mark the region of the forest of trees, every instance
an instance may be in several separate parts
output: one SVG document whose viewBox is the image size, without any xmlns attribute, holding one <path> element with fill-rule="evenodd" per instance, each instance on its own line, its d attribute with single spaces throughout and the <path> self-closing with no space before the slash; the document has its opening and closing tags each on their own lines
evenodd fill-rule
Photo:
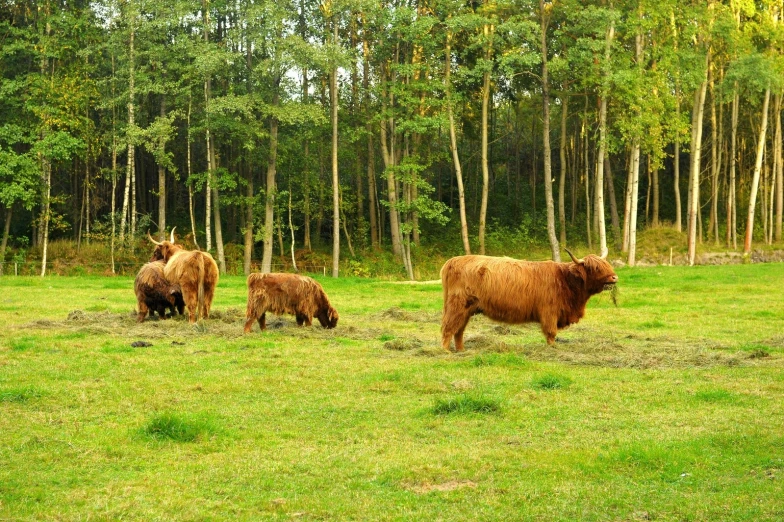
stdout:
<svg viewBox="0 0 784 522">
<path fill-rule="evenodd" d="M 0 1 L 0 262 L 11 247 L 39 249 L 45 274 L 47 244 L 54 239 L 106 243 L 113 253 L 148 232 L 166 238 L 172 227 L 214 256 L 225 273 L 227 245 L 243 253 L 245 274 L 259 258 L 262 271 L 270 271 L 274 257 L 317 248 L 332 255 L 332 274 L 337 277 L 341 260 L 365 250 L 389 251 L 411 277 L 425 245 L 451 244 L 454 252 L 486 253 L 488 237 L 526 235 L 550 247 L 556 261 L 563 247 L 579 244 L 596 253 L 613 252 L 634 266 L 638 230 L 667 226 L 683 232 L 691 264 L 699 242 L 750 253 L 753 244 L 781 242 L 784 192 L 782 182 L 783 0 L 557 0 L 460 1 L 450 0 L 199 0 Z"/>
</svg>

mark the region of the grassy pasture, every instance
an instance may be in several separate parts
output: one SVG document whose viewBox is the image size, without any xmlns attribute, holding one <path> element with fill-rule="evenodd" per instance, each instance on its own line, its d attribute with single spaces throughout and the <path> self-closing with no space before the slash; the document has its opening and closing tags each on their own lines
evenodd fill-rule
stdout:
<svg viewBox="0 0 784 522">
<path fill-rule="evenodd" d="M 763 265 L 621 269 L 617 308 L 606 294 L 591 300 L 585 320 L 560 334 L 556 348 L 547 347 L 537 325 L 506 326 L 476 316 L 467 327 L 465 354 L 446 354 L 439 349 L 441 285 L 319 278 L 341 316 L 337 329 L 297 328 L 293 317 L 268 316 L 268 331 L 244 335 L 245 278 L 222 277 L 216 296 L 213 318 L 193 327 L 181 318 L 135 324 L 131 277 L 0 278 L 0 520 L 783 520 L 784 511 L 784 264 Z M 152 346 L 131 347 L 136 340 Z"/>
</svg>

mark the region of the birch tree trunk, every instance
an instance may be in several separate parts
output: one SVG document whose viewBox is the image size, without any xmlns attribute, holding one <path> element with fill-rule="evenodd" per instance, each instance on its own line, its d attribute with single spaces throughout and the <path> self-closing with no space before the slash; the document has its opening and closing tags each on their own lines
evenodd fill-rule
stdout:
<svg viewBox="0 0 784 522">
<path fill-rule="evenodd" d="M 489 192 L 489 169 L 488 146 L 488 124 L 490 93 L 490 71 L 486 69 L 483 75 L 482 100 L 481 127 L 481 156 L 482 178 L 483 182 L 482 187 L 482 194 L 479 218 L 479 255 L 485 255 L 485 236 L 486 220 Z M 483 28 L 483 32 L 486 41 L 485 56 L 485 60 L 489 62 L 491 58 L 491 46 L 490 41 L 492 32 L 491 25 L 485 24 Z"/>
<path fill-rule="evenodd" d="M 558 195 L 560 241 L 561 245 L 566 246 L 566 225 L 565 202 L 565 189 L 567 166 L 567 158 L 566 154 L 567 144 L 567 121 L 568 103 L 569 99 L 568 95 L 562 95 L 561 100 L 562 107 L 561 116 L 560 158 L 559 194 Z"/>
<path fill-rule="evenodd" d="M 556 234 L 554 200 L 552 190 L 552 155 L 550 139 L 550 112 L 549 83 L 547 63 L 547 44 L 546 37 L 548 21 L 546 16 L 544 0 L 540 0 L 539 6 L 540 12 L 541 45 L 542 63 L 542 89 L 543 111 L 543 135 L 544 177 L 548 236 L 551 248 L 551 256 L 553 261 L 560 262 L 560 246 Z"/>
<path fill-rule="evenodd" d="M 451 83 L 451 43 L 452 35 L 450 31 L 447 31 L 446 39 L 445 58 L 445 74 L 444 78 L 447 106 L 447 110 L 449 121 L 450 149 L 454 165 L 458 192 L 459 213 L 461 226 L 461 237 L 465 254 L 470 256 L 471 252 L 468 229 L 465 200 L 465 193 L 462 170 L 457 143 L 455 119 L 454 119 Z"/>
<path fill-rule="evenodd" d="M 709 229 L 714 238 L 715 245 L 718 245 L 719 241 L 718 216 L 718 190 L 719 158 L 719 150 L 721 145 L 718 140 L 716 100 L 714 81 L 711 67 L 709 70 L 709 86 L 711 94 L 711 113 L 710 117 L 711 127 L 711 210 L 709 222 Z"/>
<path fill-rule="evenodd" d="M 330 77 L 331 116 L 332 130 L 332 177 L 333 199 L 333 242 L 332 265 L 332 277 L 335 278 L 339 277 L 340 244 L 340 205 L 339 182 L 338 159 L 338 97 L 337 66 L 333 66 Z M 337 21 L 333 18 L 332 22 L 333 26 L 333 45 L 338 46 L 338 26 Z"/>
<path fill-rule="evenodd" d="M 776 204 L 774 234 L 774 240 L 779 243 L 782 239 L 782 220 L 784 213 L 784 180 L 782 179 L 784 174 L 784 159 L 782 151 L 784 147 L 782 143 L 782 126 L 781 121 L 782 95 L 780 92 L 776 97 L 774 116 L 775 116 L 776 126 L 774 136 L 776 146 L 775 165 L 775 182 Z"/>
<path fill-rule="evenodd" d="M 598 221 L 598 227 L 600 247 L 600 255 L 605 258 L 608 253 L 606 231 L 604 201 L 604 181 L 603 177 L 604 163 L 604 158 L 606 151 L 607 117 L 607 105 L 609 93 L 609 86 L 603 85 L 600 105 L 599 124 L 599 146 L 596 163 L 597 168 L 594 187 L 595 189 L 595 196 L 596 214 Z M 603 84 L 608 81 L 610 62 L 611 47 L 615 32 L 614 21 L 611 21 L 607 32 L 605 44 L 605 70 L 603 74 Z"/>
<path fill-rule="evenodd" d="M 393 253 L 398 259 L 402 259 L 403 255 L 401 230 L 400 225 L 400 216 L 397 206 L 397 186 L 395 172 L 395 168 L 397 163 L 396 139 L 393 118 L 382 119 L 380 123 L 380 136 L 382 153 L 387 181 L 387 192 L 388 196 L 390 221 L 389 222 Z M 392 93 L 383 92 L 382 97 L 382 109 L 386 109 L 388 103 L 393 106 L 394 98 Z M 389 137 L 387 130 L 389 126 Z"/>
<path fill-rule="evenodd" d="M 166 240 L 166 183 L 165 168 L 162 164 L 158 164 L 158 215 L 159 237 L 159 241 L 163 241 Z M 165 95 L 162 94 L 160 104 L 160 117 L 164 119 L 166 112 Z M 165 139 L 161 138 L 160 142 L 161 154 L 164 154 Z"/>
<path fill-rule="evenodd" d="M 127 157 L 126 180 L 124 191 L 123 205 L 120 230 L 120 242 L 124 243 L 130 205 L 130 190 L 132 182 L 132 174 L 135 169 L 134 161 L 135 157 L 134 142 L 134 137 L 130 135 L 135 125 L 135 35 L 134 16 L 132 12 L 130 24 L 129 55 L 129 89 L 127 109 L 128 113 L 128 133 L 126 137 L 128 141 Z M 128 9 L 132 9 L 131 5 Z"/>
<path fill-rule="evenodd" d="M 265 218 L 264 225 L 263 252 L 261 272 L 266 273 L 271 272 L 271 265 L 274 247 L 273 243 L 274 225 L 274 204 L 277 191 L 276 186 L 276 164 L 278 144 L 278 121 L 274 116 L 270 118 L 270 145 L 266 178 Z M 277 105 L 278 98 L 277 93 L 273 96 L 273 105 Z"/>
<path fill-rule="evenodd" d="M 739 115 L 739 104 L 740 102 L 737 81 L 734 86 L 734 93 L 732 105 L 731 128 L 731 146 L 728 195 L 727 202 L 727 245 L 729 247 L 731 243 L 733 248 L 737 250 L 737 207 L 736 184 L 737 144 L 737 131 Z"/>
<path fill-rule="evenodd" d="M 744 245 L 744 255 L 750 255 L 753 234 L 755 209 L 765 146 L 765 141 L 768 123 L 768 113 L 771 89 L 766 89 L 762 112 L 762 119 L 756 152 L 756 157 L 750 194 L 749 204 Z"/>
<path fill-rule="evenodd" d="M 700 86 L 695 92 L 692 114 L 691 151 L 690 168 L 690 196 L 688 208 L 688 257 L 689 265 L 693 267 L 696 257 L 697 230 L 697 221 L 700 208 L 700 196 L 699 192 L 700 172 L 704 107 L 707 89 L 707 76 L 710 63 L 710 54 L 706 54 L 705 75 Z"/>
</svg>

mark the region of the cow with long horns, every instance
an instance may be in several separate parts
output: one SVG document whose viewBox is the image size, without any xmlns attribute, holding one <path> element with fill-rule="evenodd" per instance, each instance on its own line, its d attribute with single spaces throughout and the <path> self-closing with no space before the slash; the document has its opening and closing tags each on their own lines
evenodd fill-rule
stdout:
<svg viewBox="0 0 784 522">
<path fill-rule="evenodd" d="M 450 342 L 454 336 L 456 351 L 464 351 L 463 334 L 470 317 L 480 313 L 494 320 L 510 324 L 538 322 L 549 346 L 554 344 L 557 331 L 577 322 L 584 316 L 586 305 L 590 297 L 612 287 L 617 283 L 618 278 L 610 264 L 602 257 L 590 255 L 578 260 L 567 250 L 573 262 L 529 262 L 510 258 L 473 255 L 460 256 L 449 259 L 442 268 L 440 273 L 444 291 L 444 306 L 441 331 L 443 348 L 449 352 Z"/>
<path fill-rule="evenodd" d="M 168 282 L 181 288 L 183 298 L 189 314 L 189 322 L 196 322 L 199 318 L 208 319 L 215 290 L 219 277 L 218 267 L 211 255 L 205 252 L 185 250 L 181 245 L 175 243 L 174 227 L 170 236 L 170 240 L 159 242 L 153 239 L 148 232 L 148 238 L 156 247 L 149 261 L 156 261 L 160 260 L 165 262 L 164 275 Z"/>
</svg>

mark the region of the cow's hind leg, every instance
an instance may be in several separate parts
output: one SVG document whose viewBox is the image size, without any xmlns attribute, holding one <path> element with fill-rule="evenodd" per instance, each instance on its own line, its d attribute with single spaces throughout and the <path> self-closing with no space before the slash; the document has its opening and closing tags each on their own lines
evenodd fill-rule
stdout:
<svg viewBox="0 0 784 522">
<path fill-rule="evenodd" d="M 198 311 L 198 303 L 197 284 L 189 284 L 187 285 L 182 285 L 183 299 L 188 310 L 189 320 L 190 323 L 195 323 Z"/>
<path fill-rule="evenodd" d="M 471 306 L 465 300 L 455 296 L 451 296 L 445 306 L 442 322 L 442 346 L 446 351 L 450 351 L 449 346 L 453 336 L 455 339 L 455 347 L 456 351 L 464 351 L 463 338 L 463 333 L 472 314 Z"/>
<path fill-rule="evenodd" d="M 138 305 L 139 311 L 137 317 L 137 322 L 143 322 L 147 315 L 149 310 L 146 304 L 143 299 L 138 301 Z"/>
<path fill-rule="evenodd" d="M 258 323 L 260 327 L 260 328 L 263 332 L 266 328 L 266 312 L 263 312 L 258 318 Z"/>
</svg>

